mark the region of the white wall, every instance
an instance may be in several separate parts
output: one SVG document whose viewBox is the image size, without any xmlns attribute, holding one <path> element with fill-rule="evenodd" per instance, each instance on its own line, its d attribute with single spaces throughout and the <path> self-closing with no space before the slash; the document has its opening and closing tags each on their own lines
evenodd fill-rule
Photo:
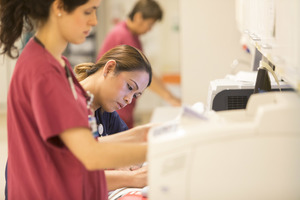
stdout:
<svg viewBox="0 0 300 200">
<path fill-rule="evenodd" d="M 15 65 L 16 60 L 13 60 L 9 58 L 6 56 L 1 55 L 0 58 L 0 98 L 0 113 L 6 112 L 7 104 L 7 94 L 11 76 Z"/>
<path fill-rule="evenodd" d="M 245 60 L 249 60 L 251 58 L 243 51 L 239 42 L 240 38 L 235 19 L 235 0 L 179 0 L 180 16 L 180 26 L 181 74 L 182 80 L 181 87 L 183 103 L 188 104 L 192 104 L 199 101 L 206 103 L 209 83 L 212 80 L 220 78 L 224 78 L 226 74 L 230 73 L 230 66 L 233 60 L 237 58 Z"/>
</svg>

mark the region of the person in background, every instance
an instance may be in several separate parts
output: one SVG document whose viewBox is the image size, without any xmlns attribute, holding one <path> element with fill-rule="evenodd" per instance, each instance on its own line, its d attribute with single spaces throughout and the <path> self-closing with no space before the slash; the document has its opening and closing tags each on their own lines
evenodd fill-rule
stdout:
<svg viewBox="0 0 300 200">
<path fill-rule="evenodd" d="M 8 95 L 7 111 L 8 145 L 7 178 L 8 199 L 81 199 L 106 200 L 108 192 L 103 169 L 109 169 L 139 164 L 145 162 L 147 149 L 147 135 L 150 125 L 140 126 L 124 132 L 105 137 L 98 141 L 94 137 L 96 127 L 93 109 L 93 96 L 85 91 L 75 77 L 69 62 L 62 54 L 68 43 L 79 44 L 85 41 L 91 30 L 97 23 L 96 10 L 100 4 L 100 0 L 75 0 L 71 1 L 63 0 L 11 0 L 0 1 L 0 45 L 2 53 L 14 58 L 18 58 L 11 80 Z M 110 77 L 110 81 L 105 86 L 109 88 L 112 83 L 119 87 L 118 99 L 111 99 L 102 108 L 110 112 L 126 105 L 134 96 L 138 96 L 150 85 L 152 75 L 151 66 L 147 59 L 142 55 L 140 60 L 143 70 L 136 72 L 130 72 L 114 74 L 111 67 L 112 62 L 99 73 L 102 78 Z M 21 37 L 25 23 L 36 27 L 35 36 L 29 40 L 20 55 L 15 43 Z M 96 98 L 101 96 L 97 94 Z"/>
<path fill-rule="evenodd" d="M 97 60 L 107 51 L 114 47 L 118 45 L 125 44 L 135 47 L 142 51 L 143 49 L 139 36 L 144 34 L 151 30 L 152 26 L 158 21 L 162 19 L 163 13 L 162 9 L 156 1 L 152 0 L 139 0 L 135 5 L 132 10 L 129 14 L 127 20 L 121 22 L 116 25 L 106 37 L 98 53 Z M 162 98 L 173 106 L 180 106 L 181 102 L 179 98 L 175 97 L 167 88 L 159 77 L 153 74 L 153 79 L 150 88 L 153 92 L 157 93 Z M 137 102 L 133 99 L 132 103 L 125 108 L 117 111 L 122 119 L 123 119 L 130 129 L 134 126 L 134 109 Z"/>
<path fill-rule="evenodd" d="M 95 114 L 97 121 L 98 129 L 97 129 L 99 136 L 105 136 L 128 130 L 127 126 L 115 110 L 121 109 L 124 105 L 121 104 L 119 108 L 107 111 L 104 106 L 119 95 L 120 90 L 118 85 L 112 84 L 112 80 L 119 76 L 126 76 L 128 72 L 134 73 L 143 70 L 140 60 L 143 55 L 140 51 L 135 48 L 128 45 L 119 45 L 108 51 L 98 60 L 96 64 L 92 63 L 83 63 L 74 67 L 75 74 L 80 83 L 85 90 L 91 92 L 95 96 L 93 105 L 95 105 L 94 109 L 96 109 Z M 124 169 L 120 170 L 105 170 L 108 189 L 110 191 L 123 187 L 136 187 L 140 188 L 147 185 L 147 167 L 145 166 L 141 168 L 135 167 L 134 171 L 132 167 L 127 170 Z M 128 91 L 136 87 L 135 83 L 130 80 L 127 84 Z M 110 73 L 105 76 L 101 76 L 104 70 L 108 70 Z M 128 99 L 126 103 L 130 103 L 133 99 Z M 138 94 L 133 97 L 137 98 L 142 94 Z"/>
</svg>

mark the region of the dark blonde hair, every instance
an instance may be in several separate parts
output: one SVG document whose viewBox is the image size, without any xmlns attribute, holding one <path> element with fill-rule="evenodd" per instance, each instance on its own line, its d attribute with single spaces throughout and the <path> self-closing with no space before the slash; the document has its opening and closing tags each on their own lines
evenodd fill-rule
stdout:
<svg viewBox="0 0 300 200">
<path fill-rule="evenodd" d="M 150 64 L 148 60 L 144 54 L 140 51 L 132 46 L 126 45 L 120 45 L 113 48 L 108 51 L 98 60 L 96 64 L 92 63 L 83 63 L 75 66 L 74 71 L 78 80 L 81 81 L 93 74 L 103 67 L 104 67 L 106 63 L 110 60 L 115 60 L 116 66 L 114 72 L 116 75 L 124 71 L 130 72 L 133 71 L 146 71 L 149 75 L 149 81 L 147 86 L 150 86 L 152 78 L 152 69 Z"/>
</svg>

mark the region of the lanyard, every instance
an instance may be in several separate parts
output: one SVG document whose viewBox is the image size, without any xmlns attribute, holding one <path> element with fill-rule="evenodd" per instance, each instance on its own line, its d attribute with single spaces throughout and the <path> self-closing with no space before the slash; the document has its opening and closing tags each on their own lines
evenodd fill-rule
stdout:
<svg viewBox="0 0 300 200">
<path fill-rule="evenodd" d="M 92 108 L 92 104 L 94 99 L 94 95 L 88 91 L 86 93 L 86 98 L 88 114 L 88 119 L 91 131 L 92 131 L 94 137 L 97 138 L 98 138 L 99 135 L 97 129 L 97 122 L 95 116 L 94 111 Z M 69 82 L 72 92 L 73 95 L 76 101 L 78 98 L 78 97 L 73 80 L 69 67 L 66 65 L 65 67 L 67 78 Z M 32 38 L 40 45 L 44 48 L 45 48 L 44 44 L 36 37 Z"/>
<path fill-rule="evenodd" d="M 97 139 L 99 135 L 97 129 L 97 122 L 94 113 L 94 109 L 93 111 L 92 105 L 94 97 L 94 95 L 88 91 L 87 92 L 86 90 L 87 111 L 88 109 L 88 120 L 90 128 L 94 137 L 95 138 Z M 71 73 L 68 67 L 66 65 L 65 67 L 67 76 L 72 92 L 75 99 L 76 101 L 78 97 L 77 94 L 77 93 L 75 89 L 74 83 L 72 78 Z"/>
<path fill-rule="evenodd" d="M 93 99 L 94 99 L 94 95 L 88 91 L 86 92 L 88 96 L 87 103 L 87 108 L 89 113 L 88 114 L 88 119 L 90 127 L 91 130 L 94 137 L 94 138 L 98 138 L 99 136 L 97 129 L 97 123 L 94 113 L 95 113 L 92 107 Z"/>
<path fill-rule="evenodd" d="M 88 116 L 88 120 L 90 128 L 94 137 L 94 138 L 98 138 L 99 135 L 97 129 L 97 124 L 96 119 L 94 115 L 94 111 L 92 108 L 93 98 L 94 100 L 94 95 L 88 91 L 86 91 L 86 95 L 87 95 L 86 99 L 87 103 Z M 65 67 L 67 76 L 72 92 L 75 99 L 76 101 L 78 97 L 77 94 L 77 93 L 75 89 L 74 83 L 72 78 L 71 73 L 68 67 L 66 65 Z"/>
<path fill-rule="evenodd" d="M 88 119 L 89 125 L 94 137 L 97 138 L 99 135 L 97 129 L 97 124 L 96 119 L 94 115 L 94 112 L 92 108 L 92 104 L 94 97 L 89 91 L 86 92 L 86 96 L 88 115 Z M 66 64 L 65 69 L 67 78 L 73 95 L 76 101 L 78 98 L 78 97 L 73 80 L 71 73 L 67 65 Z M 32 38 L 40 45 L 41 45 L 44 49 L 45 47 L 41 41 L 36 37 Z"/>
<path fill-rule="evenodd" d="M 64 67 L 66 71 L 67 78 L 69 82 L 73 95 L 76 101 L 78 98 L 77 94 L 76 92 L 74 83 L 72 78 L 71 73 L 68 67 L 66 66 Z M 35 38 L 35 35 L 33 39 L 40 45 L 44 48 L 45 48 L 44 44 L 36 37 Z"/>
<path fill-rule="evenodd" d="M 94 115 L 94 110 L 92 109 L 92 105 L 94 97 L 94 95 L 88 91 L 86 91 L 86 95 L 87 95 L 86 99 L 87 103 L 88 116 L 88 120 L 90 128 L 94 137 L 94 138 L 98 138 L 99 135 L 97 129 L 97 124 L 96 119 Z M 75 89 L 74 83 L 72 78 L 71 73 L 68 67 L 66 65 L 65 68 L 67 76 L 72 92 L 75 99 L 76 101 L 78 97 L 77 94 L 77 93 Z"/>
<path fill-rule="evenodd" d="M 71 73 L 68 67 L 66 65 L 65 67 L 67 78 L 69 82 L 73 95 L 76 101 L 78 98 L 77 93 L 75 89 L 74 83 L 72 78 Z"/>
</svg>

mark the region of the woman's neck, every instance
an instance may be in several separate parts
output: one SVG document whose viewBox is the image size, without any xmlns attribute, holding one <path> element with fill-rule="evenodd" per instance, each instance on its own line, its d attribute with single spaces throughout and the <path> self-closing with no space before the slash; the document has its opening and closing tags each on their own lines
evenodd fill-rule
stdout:
<svg viewBox="0 0 300 200">
<path fill-rule="evenodd" d="M 80 82 L 81 85 L 85 91 L 89 91 L 90 93 L 95 94 L 94 87 L 95 85 L 93 80 L 88 80 L 92 78 L 92 76 L 90 76 L 81 81 Z M 95 102 L 97 102 L 97 100 L 95 96 L 94 94 L 94 98 L 92 106 L 94 110 L 96 110 L 100 108 L 101 106 Z"/>
<path fill-rule="evenodd" d="M 44 46 L 50 53 L 62 66 L 63 68 L 65 65 L 65 63 L 63 59 L 62 60 L 62 55 L 67 46 L 68 43 L 62 39 L 61 39 L 60 35 L 56 34 L 56 32 L 55 31 L 51 31 L 51 28 L 46 26 L 45 26 L 42 28 L 38 29 L 38 30 L 35 35 L 41 42 Z"/>
</svg>

